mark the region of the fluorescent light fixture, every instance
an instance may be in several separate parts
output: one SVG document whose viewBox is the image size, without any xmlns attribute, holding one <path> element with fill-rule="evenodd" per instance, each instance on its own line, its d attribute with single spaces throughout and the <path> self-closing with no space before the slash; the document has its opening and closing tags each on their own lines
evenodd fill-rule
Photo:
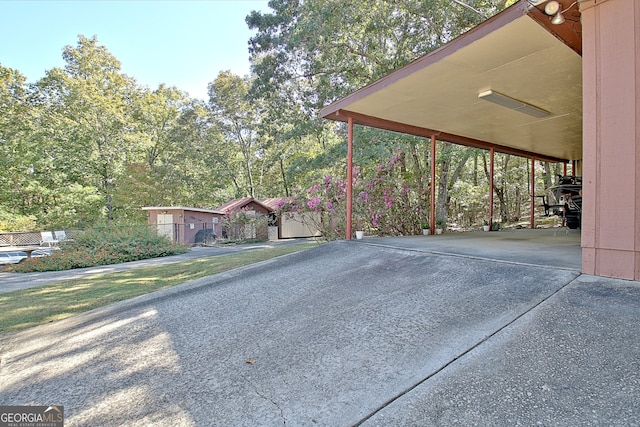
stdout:
<svg viewBox="0 0 640 427">
<path fill-rule="evenodd" d="M 544 118 L 550 116 L 552 113 L 524 102 L 502 94 L 492 90 L 486 90 L 478 93 L 478 98 L 506 107 L 537 118 Z"/>
</svg>

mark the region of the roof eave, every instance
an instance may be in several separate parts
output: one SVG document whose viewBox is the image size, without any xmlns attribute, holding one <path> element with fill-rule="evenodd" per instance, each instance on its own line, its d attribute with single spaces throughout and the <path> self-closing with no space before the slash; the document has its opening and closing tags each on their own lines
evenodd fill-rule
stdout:
<svg viewBox="0 0 640 427">
<path fill-rule="evenodd" d="M 437 140 L 462 145 L 489 150 L 492 149 L 505 154 L 510 154 L 523 157 L 532 158 L 543 161 L 556 162 L 565 162 L 567 159 L 558 158 L 515 148 L 444 132 L 437 130 L 414 126 L 378 118 L 344 110 L 339 110 L 334 113 L 336 118 L 333 120 L 347 121 L 349 117 L 353 119 L 353 123 L 365 126 L 416 136 L 428 138 L 435 135 Z"/>
<path fill-rule="evenodd" d="M 358 100 L 384 88 L 389 85 L 412 74 L 421 69 L 439 61 L 460 49 L 489 34 L 499 28 L 528 13 L 533 7 L 526 1 L 520 1 L 476 26 L 437 49 L 415 60 L 393 72 L 331 104 L 323 108 L 320 112 L 320 116 L 327 119 L 345 121 L 347 118 L 340 118 L 338 111 Z"/>
</svg>

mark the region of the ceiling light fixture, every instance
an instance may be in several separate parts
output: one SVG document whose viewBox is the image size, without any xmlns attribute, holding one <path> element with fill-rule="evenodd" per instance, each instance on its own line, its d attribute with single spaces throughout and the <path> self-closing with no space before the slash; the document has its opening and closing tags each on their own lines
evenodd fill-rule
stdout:
<svg viewBox="0 0 640 427">
<path fill-rule="evenodd" d="M 562 15 L 566 12 L 579 2 L 575 0 L 570 6 L 563 10 L 561 10 L 561 4 L 556 0 L 529 0 L 530 4 L 533 6 L 537 6 L 545 4 L 544 11 L 546 15 L 552 16 L 551 23 L 555 25 L 559 25 L 565 22 L 565 17 Z"/>
<path fill-rule="evenodd" d="M 561 12 L 559 12 L 551 19 L 551 23 L 555 25 L 557 25 L 561 24 L 565 22 L 565 19 Z"/>
<path fill-rule="evenodd" d="M 545 6 L 544 10 L 547 15 L 554 15 L 560 11 L 560 4 L 555 0 L 551 0 L 553 1 L 548 1 Z"/>
<path fill-rule="evenodd" d="M 478 93 L 478 98 L 494 103 L 537 118 L 544 118 L 549 116 L 552 114 L 547 111 L 522 101 L 512 98 L 508 96 L 492 90 L 486 90 Z"/>
</svg>

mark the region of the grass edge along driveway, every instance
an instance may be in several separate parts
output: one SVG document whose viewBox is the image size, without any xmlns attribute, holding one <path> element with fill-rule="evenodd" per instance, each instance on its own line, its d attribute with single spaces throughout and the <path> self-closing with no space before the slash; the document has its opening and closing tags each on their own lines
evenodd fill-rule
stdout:
<svg viewBox="0 0 640 427">
<path fill-rule="evenodd" d="M 318 245 L 318 243 L 305 243 L 203 258 L 183 262 L 143 268 L 135 268 L 128 271 L 102 274 L 79 279 L 73 279 L 37 287 L 0 294 L 0 334 L 19 331 L 39 325 L 70 317 L 93 309 L 201 278 L 280 256 L 300 251 Z"/>
</svg>

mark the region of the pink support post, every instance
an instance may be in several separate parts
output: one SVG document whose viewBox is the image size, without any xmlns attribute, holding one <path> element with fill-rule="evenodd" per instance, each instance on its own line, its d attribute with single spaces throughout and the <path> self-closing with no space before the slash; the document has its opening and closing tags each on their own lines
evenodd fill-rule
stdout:
<svg viewBox="0 0 640 427">
<path fill-rule="evenodd" d="M 436 176 L 436 136 L 434 133 L 431 137 L 431 172 L 430 195 L 430 232 L 432 235 L 435 234 L 435 200 L 436 194 L 435 190 Z"/>
<path fill-rule="evenodd" d="M 348 142 L 347 165 L 347 189 L 346 212 L 347 217 L 346 220 L 346 240 L 351 240 L 352 236 L 352 204 L 353 182 L 353 118 L 349 117 L 348 120 Z"/>
<path fill-rule="evenodd" d="M 535 156 L 531 156 L 531 200 L 530 223 L 530 228 L 535 230 L 535 172 Z"/>
<path fill-rule="evenodd" d="M 494 198 L 494 164 L 495 150 L 492 146 L 490 149 L 490 183 L 489 194 L 489 230 L 491 231 L 493 230 Z"/>
<path fill-rule="evenodd" d="M 583 148 L 581 164 L 574 164 L 574 175 L 583 175 L 581 222 L 582 273 L 640 281 L 640 167 L 640 68 L 640 10 L 638 0 L 616 0 L 612 1 L 580 0 L 579 4 L 582 26 Z"/>
</svg>

